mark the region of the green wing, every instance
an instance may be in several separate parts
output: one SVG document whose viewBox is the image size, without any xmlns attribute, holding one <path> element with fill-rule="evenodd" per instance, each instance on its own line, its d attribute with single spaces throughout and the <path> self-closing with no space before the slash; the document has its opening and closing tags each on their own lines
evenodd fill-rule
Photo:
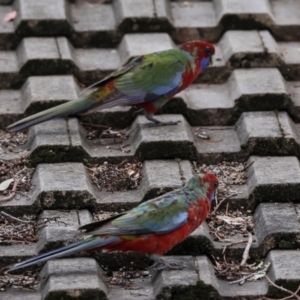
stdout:
<svg viewBox="0 0 300 300">
<path fill-rule="evenodd" d="M 174 94 L 180 87 L 182 83 L 182 74 L 186 71 L 188 63 L 187 62 L 192 59 L 189 54 L 177 49 L 172 49 L 139 57 L 133 60 L 123 67 L 93 86 L 93 87 L 100 86 L 114 79 L 114 90 L 104 99 L 103 99 L 100 107 L 103 109 L 119 105 L 136 105 L 136 104 L 154 100 L 164 95 Z M 87 97 L 92 100 L 94 95 L 93 93 Z"/>
<path fill-rule="evenodd" d="M 109 222 L 103 223 L 99 222 L 97 229 L 97 224 L 86 233 L 89 235 L 114 235 L 139 234 L 156 233 L 163 234 L 172 231 L 186 223 L 188 216 L 188 206 L 184 194 L 181 193 L 181 190 L 176 190 L 162 196 L 146 202 L 142 203 L 135 208 L 129 211 L 125 214 L 115 218 L 113 217 Z"/>
</svg>

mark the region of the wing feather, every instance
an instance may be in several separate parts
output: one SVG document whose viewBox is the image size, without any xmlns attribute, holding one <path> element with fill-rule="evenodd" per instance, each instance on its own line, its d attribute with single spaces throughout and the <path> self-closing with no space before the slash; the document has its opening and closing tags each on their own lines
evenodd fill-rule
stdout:
<svg viewBox="0 0 300 300">
<path fill-rule="evenodd" d="M 115 235 L 146 234 L 150 233 L 163 234 L 174 230 L 185 224 L 188 218 L 188 205 L 184 200 L 184 196 L 176 190 L 164 195 L 164 197 L 160 197 L 143 203 L 123 215 L 100 227 L 88 232 L 88 235 Z"/>
<path fill-rule="evenodd" d="M 94 87 L 98 87 L 114 79 L 114 86 L 115 90 L 106 97 L 100 101 L 103 103 L 99 106 L 103 109 L 115 106 L 134 105 L 148 101 L 154 100 L 162 96 L 174 94 L 181 87 L 182 76 L 186 69 L 184 62 L 184 58 L 178 55 L 178 48 L 157 53 L 146 55 L 133 60 L 123 67 L 93 86 Z M 94 94 L 92 93 L 88 96 L 91 100 Z"/>
</svg>

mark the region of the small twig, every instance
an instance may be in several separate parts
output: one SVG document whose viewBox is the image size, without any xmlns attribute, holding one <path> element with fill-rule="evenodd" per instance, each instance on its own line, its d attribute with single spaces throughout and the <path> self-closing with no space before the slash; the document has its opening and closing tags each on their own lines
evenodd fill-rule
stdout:
<svg viewBox="0 0 300 300">
<path fill-rule="evenodd" d="M 242 171 L 246 171 L 248 168 L 254 164 L 254 162 L 253 160 L 250 164 L 246 165 Z"/>
<path fill-rule="evenodd" d="M 245 265 L 247 260 L 249 257 L 249 253 L 251 245 L 252 245 L 253 239 L 251 232 L 249 232 L 248 235 L 248 242 L 244 251 L 242 261 L 240 264 L 240 266 L 244 266 Z"/>
<path fill-rule="evenodd" d="M 213 233 L 217 239 L 218 241 L 223 242 L 224 242 L 224 240 L 218 236 L 217 232 L 216 231 L 214 232 Z"/>
<path fill-rule="evenodd" d="M 39 230 L 45 227 L 46 225 L 47 224 L 53 221 L 54 223 L 55 221 L 58 225 L 60 223 L 66 226 L 68 226 L 68 224 L 64 222 L 59 220 L 62 217 L 58 216 L 53 216 L 55 217 L 50 217 L 44 218 L 45 220 L 39 223 L 37 223 L 37 230 Z"/>
<path fill-rule="evenodd" d="M 241 241 L 233 242 L 232 243 L 225 246 L 224 247 L 222 253 L 223 255 L 229 246 L 230 247 L 234 245 L 245 243 L 248 241 L 242 240 Z"/>
<path fill-rule="evenodd" d="M 35 223 L 32 221 L 26 220 L 22 220 L 7 213 L 3 211 L 1 211 L 0 214 L 2 214 L 2 215 L 10 218 L 20 223 L 30 224 L 31 223 Z"/>
<path fill-rule="evenodd" d="M 0 198 L 0 203 L 3 202 L 9 201 L 13 199 L 14 198 L 16 194 L 16 190 L 18 185 L 21 181 L 21 179 L 14 179 L 14 184 L 12 190 L 9 192 L 13 192 L 11 194 L 6 197 L 5 197 L 1 199 Z"/>
<path fill-rule="evenodd" d="M 296 292 L 293 292 L 289 290 L 284 288 L 285 287 L 279 286 L 272 281 L 266 274 L 265 277 L 270 284 L 279 289 L 285 292 L 298 299 L 299 300 L 300 300 L 300 296 L 296 294 L 299 290 L 300 286 L 298 288 Z"/>
<path fill-rule="evenodd" d="M 225 216 L 226 215 L 227 217 L 228 213 L 229 201 L 226 206 Z"/>
<path fill-rule="evenodd" d="M 215 208 L 211 214 L 211 215 L 215 214 L 215 213 L 219 207 L 220 207 L 222 203 L 230 198 L 230 197 L 238 195 L 236 194 L 238 193 L 233 193 L 227 196 L 228 197 L 223 198 Z"/>
<path fill-rule="evenodd" d="M 245 276 L 244 276 L 241 278 L 237 280 L 229 282 L 229 284 L 231 284 L 240 283 L 241 285 L 249 278 L 253 277 L 253 273 L 250 274 Z"/>
<path fill-rule="evenodd" d="M 267 263 L 264 268 L 258 271 L 259 272 L 254 272 L 248 275 L 246 275 L 242 278 L 238 280 L 230 282 L 230 284 L 237 283 L 239 283 L 241 285 L 245 283 L 247 281 L 253 277 L 255 281 L 255 276 L 262 275 L 258 277 L 261 278 L 265 277 L 268 270 L 270 266 L 270 263 Z"/>
<path fill-rule="evenodd" d="M 292 295 L 279 299 L 276 300 L 287 300 L 293 297 L 295 295 Z M 299 294 L 298 293 L 300 289 L 300 284 L 295 292 L 295 294 Z"/>
</svg>

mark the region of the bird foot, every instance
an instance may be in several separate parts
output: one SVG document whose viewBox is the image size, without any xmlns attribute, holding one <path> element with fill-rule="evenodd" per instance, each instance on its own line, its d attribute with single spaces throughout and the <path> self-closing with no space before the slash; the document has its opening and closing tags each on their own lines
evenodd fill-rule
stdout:
<svg viewBox="0 0 300 300">
<path fill-rule="evenodd" d="M 150 127 L 154 127 L 169 126 L 177 125 L 182 121 L 171 121 L 169 122 L 164 122 L 148 123 L 144 124 L 143 126 L 147 128 L 147 127 L 149 128 Z"/>
<path fill-rule="evenodd" d="M 165 259 L 160 258 L 159 259 L 155 259 L 155 261 L 153 265 L 148 268 L 152 271 L 158 271 L 166 269 L 173 270 L 181 270 L 187 267 L 187 266 L 184 262 L 180 261 L 173 261 L 175 260 L 167 261 L 163 260 Z"/>
</svg>

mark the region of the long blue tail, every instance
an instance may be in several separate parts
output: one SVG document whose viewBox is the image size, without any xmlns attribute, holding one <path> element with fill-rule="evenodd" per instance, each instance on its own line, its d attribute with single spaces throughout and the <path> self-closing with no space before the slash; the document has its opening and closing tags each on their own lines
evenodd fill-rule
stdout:
<svg viewBox="0 0 300 300">
<path fill-rule="evenodd" d="M 118 237 L 114 237 L 100 238 L 91 237 L 91 238 L 86 240 L 80 241 L 58 249 L 50 251 L 46 253 L 37 256 L 16 264 L 9 266 L 5 269 L 9 271 L 15 270 L 44 262 L 49 260 L 63 257 L 71 255 L 81 251 L 91 250 L 92 249 L 101 247 L 114 242 L 116 242 L 120 239 Z"/>
</svg>

